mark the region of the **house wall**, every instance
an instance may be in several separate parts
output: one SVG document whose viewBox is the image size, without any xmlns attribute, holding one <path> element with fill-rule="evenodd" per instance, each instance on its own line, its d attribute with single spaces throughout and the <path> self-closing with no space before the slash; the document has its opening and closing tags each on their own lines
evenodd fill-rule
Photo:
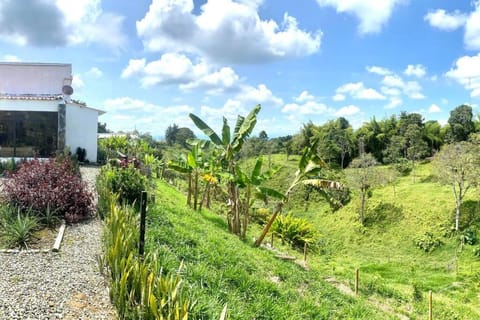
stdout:
<svg viewBox="0 0 480 320">
<path fill-rule="evenodd" d="M 31 63 L 0 63 L 0 94 L 61 94 L 63 85 L 71 85 L 72 79 L 72 68 L 70 64 L 53 64 Z"/>
<path fill-rule="evenodd" d="M 91 162 L 97 162 L 97 135 L 98 115 L 98 111 L 85 107 L 74 104 L 66 104 L 66 123 L 65 144 L 70 147 L 72 154 L 76 152 L 77 147 L 85 148 L 87 152 L 86 158 Z"/>
</svg>

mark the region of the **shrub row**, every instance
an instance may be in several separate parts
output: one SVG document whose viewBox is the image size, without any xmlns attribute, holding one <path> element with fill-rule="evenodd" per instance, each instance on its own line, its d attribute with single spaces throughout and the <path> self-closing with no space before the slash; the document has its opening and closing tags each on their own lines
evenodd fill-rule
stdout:
<svg viewBox="0 0 480 320">
<path fill-rule="evenodd" d="M 104 255 L 101 262 L 103 269 L 109 270 L 110 284 L 110 297 L 117 310 L 120 319 L 165 319 L 172 320 L 187 319 L 194 304 L 188 299 L 181 286 L 182 282 L 179 273 L 167 276 L 162 274 L 160 263 L 155 255 L 148 255 L 143 258 L 137 255 L 138 223 L 137 216 L 131 206 L 120 207 L 116 205 L 116 199 L 112 199 L 110 210 L 105 220 L 104 243 Z"/>
</svg>

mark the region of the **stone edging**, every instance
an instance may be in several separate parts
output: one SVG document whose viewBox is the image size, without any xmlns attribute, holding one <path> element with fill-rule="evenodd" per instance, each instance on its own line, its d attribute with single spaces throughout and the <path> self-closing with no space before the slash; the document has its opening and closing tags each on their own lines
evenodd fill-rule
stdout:
<svg viewBox="0 0 480 320">
<path fill-rule="evenodd" d="M 57 236 L 53 245 L 51 249 L 29 249 L 25 250 L 15 249 L 0 249 L 0 253 L 5 254 L 34 254 L 39 253 L 58 252 L 60 248 L 61 243 L 63 239 L 65 228 L 66 230 L 66 224 L 65 220 L 62 220 L 62 223 L 59 229 Z"/>
</svg>

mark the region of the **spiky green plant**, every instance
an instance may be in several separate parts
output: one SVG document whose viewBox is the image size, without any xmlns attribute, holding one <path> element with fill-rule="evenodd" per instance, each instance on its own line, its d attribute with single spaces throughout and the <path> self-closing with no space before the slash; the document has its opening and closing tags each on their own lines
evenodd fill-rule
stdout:
<svg viewBox="0 0 480 320">
<path fill-rule="evenodd" d="M 1 227 L 2 225 L 1 236 L 6 244 L 10 247 L 15 247 L 28 248 L 29 241 L 33 238 L 33 234 L 35 230 L 39 226 L 38 219 L 29 212 L 23 214 L 20 209 L 8 207 L 9 208 L 4 209 Z"/>
</svg>

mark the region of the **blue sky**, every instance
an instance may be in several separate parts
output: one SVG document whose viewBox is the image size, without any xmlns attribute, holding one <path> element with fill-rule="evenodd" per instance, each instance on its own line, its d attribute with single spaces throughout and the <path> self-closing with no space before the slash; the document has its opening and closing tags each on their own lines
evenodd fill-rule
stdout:
<svg viewBox="0 0 480 320">
<path fill-rule="evenodd" d="M 405 111 L 421 113 L 426 120 L 437 120 L 444 124 L 453 108 L 463 103 L 472 105 L 476 114 L 480 96 L 480 1 L 452 0 L 210 0 L 203 1 L 179 0 L 128 1 L 101 0 L 0 0 L 0 60 L 8 61 L 72 63 L 74 79 L 74 99 L 85 101 L 90 106 L 107 111 L 99 120 L 113 130 L 149 132 L 156 137 L 162 136 L 168 126 L 174 123 L 194 129 L 188 114 L 194 112 L 215 128 L 220 127 L 222 114 L 233 122 L 238 114 L 246 114 L 257 102 L 262 105 L 256 131 L 265 130 L 270 137 L 297 133 L 304 122 L 313 121 L 316 125 L 343 115 L 356 128 L 373 117 L 380 119 Z"/>
</svg>

